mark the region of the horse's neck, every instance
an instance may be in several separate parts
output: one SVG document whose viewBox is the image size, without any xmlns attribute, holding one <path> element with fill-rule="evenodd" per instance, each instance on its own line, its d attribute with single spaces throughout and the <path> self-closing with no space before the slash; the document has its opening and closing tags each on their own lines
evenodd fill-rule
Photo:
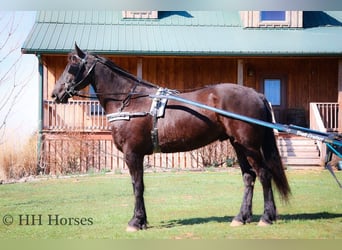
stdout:
<svg viewBox="0 0 342 250">
<path fill-rule="evenodd" d="M 103 108 L 105 109 L 106 113 L 113 113 L 118 112 L 122 109 L 123 105 L 128 105 L 124 103 L 132 101 L 133 100 L 128 100 L 130 94 L 135 93 L 133 94 L 139 93 L 143 94 L 141 95 L 154 93 L 155 89 L 143 86 L 131 79 L 123 77 L 118 74 L 111 71 L 109 75 L 104 75 L 103 71 L 99 71 L 95 77 L 96 81 L 94 82 L 94 86 L 98 93 L 98 98 Z"/>
</svg>

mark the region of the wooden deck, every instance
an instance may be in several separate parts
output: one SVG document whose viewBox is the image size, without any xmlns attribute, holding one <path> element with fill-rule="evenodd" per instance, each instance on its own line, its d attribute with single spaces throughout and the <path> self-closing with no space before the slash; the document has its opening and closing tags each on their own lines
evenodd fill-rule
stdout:
<svg viewBox="0 0 342 250">
<path fill-rule="evenodd" d="M 98 101 L 78 101 L 73 100 L 66 104 L 56 104 L 52 101 L 44 101 L 44 119 L 41 148 L 41 171 L 47 173 L 60 173 L 98 171 L 114 171 L 127 169 L 122 153 L 113 145 L 111 135 L 105 114 Z M 145 157 L 145 168 L 164 170 L 177 169 L 202 169 L 209 166 L 218 167 L 233 164 L 236 160 L 235 154 L 229 142 L 217 142 L 203 148 L 187 152 L 168 154 L 155 154 Z M 278 146 L 284 165 L 299 168 L 322 167 L 325 148 L 320 143 L 310 139 L 286 134 L 280 132 L 277 136 Z M 316 103 L 311 105 L 312 113 L 317 113 L 324 118 L 320 121 L 311 117 L 310 124 L 314 124 L 316 130 L 326 127 L 330 130 L 337 129 L 338 104 L 332 103 L 322 104 Z"/>
</svg>

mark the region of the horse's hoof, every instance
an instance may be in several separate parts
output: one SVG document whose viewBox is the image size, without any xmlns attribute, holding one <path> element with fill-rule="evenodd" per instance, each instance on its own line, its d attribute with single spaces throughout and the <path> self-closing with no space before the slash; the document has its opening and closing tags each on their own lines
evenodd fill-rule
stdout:
<svg viewBox="0 0 342 250">
<path fill-rule="evenodd" d="M 140 230 L 136 227 L 128 225 L 126 229 L 126 232 L 136 232 Z"/>
<path fill-rule="evenodd" d="M 264 227 L 272 225 L 271 223 L 265 222 L 265 221 L 261 219 L 258 223 L 257 225 L 263 227 Z"/>
<path fill-rule="evenodd" d="M 232 220 L 232 222 L 230 224 L 231 227 L 238 227 L 244 225 L 244 223 L 240 221 L 236 220 Z"/>
</svg>

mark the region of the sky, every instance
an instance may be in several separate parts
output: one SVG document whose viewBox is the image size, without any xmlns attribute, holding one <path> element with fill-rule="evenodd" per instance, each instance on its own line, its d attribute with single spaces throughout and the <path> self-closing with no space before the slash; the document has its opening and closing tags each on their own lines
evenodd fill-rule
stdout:
<svg viewBox="0 0 342 250">
<path fill-rule="evenodd" d="M 5 121 L 5 126 L 0 129 L 0 144 L 9 139 L 17 139 L 23 141 L 38 130 L 38 61 L 35 55 L 21 54 L 21 48 L 33 25 L 35 20 L 36 12 L 32 11 L 0 11 L 0 127 Z M 9 75 L 7 73 L 11 69 Z"/>
</svg>

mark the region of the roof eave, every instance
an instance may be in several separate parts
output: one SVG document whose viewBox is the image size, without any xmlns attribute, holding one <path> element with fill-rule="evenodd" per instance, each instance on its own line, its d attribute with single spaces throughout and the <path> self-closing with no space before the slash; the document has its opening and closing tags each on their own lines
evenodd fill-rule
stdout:
<svg viewBox="0 0 342 250">
<path fill-rule="evenodd" d="M 271 52 L 267 51 L 263 52 L 247 51 L 188 51 L 120 51 L 104 50 L 99 51 L 90 51 L 95 54 L 111 55 L 134 56 L 215 56 L 238 57 L 342 57 L 342 51 L 338 52 Z M 72 50 L 42 50 L 28 49 L 22 48 L 21 51 L 24 54 L 42 54 L 67 55 Z"/>
</svg>

